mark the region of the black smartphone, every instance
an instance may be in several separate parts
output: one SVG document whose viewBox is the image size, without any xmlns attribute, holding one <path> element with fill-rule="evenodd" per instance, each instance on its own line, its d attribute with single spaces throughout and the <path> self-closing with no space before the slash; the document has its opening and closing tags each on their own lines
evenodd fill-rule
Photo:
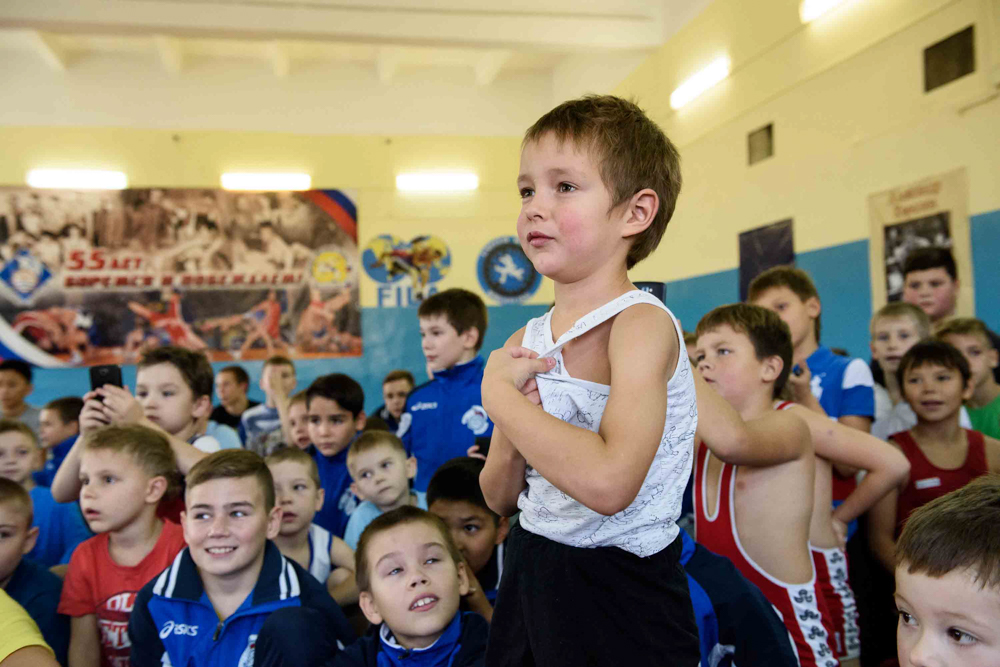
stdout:
<svg viewBox="0 0 1000 667">
<path fill-rule="evenodd" d="M 111 385 L 119 387 L 123 386 L 121 367 L 117 365 L 102 365 L 90 367 L 90 373 L 91 389 L 95 390 L 106 385 Z"/>
<path fill-rule="evenodd" d="M 491 440 L 491 436 L 480 436 L 475 438 L 475 445 L 479 446 L 479 451 L 483 456 L 487 456 L 490 448 Z"/>
</svg>

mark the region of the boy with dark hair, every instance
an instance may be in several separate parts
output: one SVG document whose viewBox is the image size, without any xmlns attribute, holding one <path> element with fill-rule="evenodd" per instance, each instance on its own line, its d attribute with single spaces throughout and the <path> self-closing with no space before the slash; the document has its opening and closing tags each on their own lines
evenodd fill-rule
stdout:
<svg viewBox="0 0 1000 667">
<path fill-rule="evenodd" d="M 214 377 L 215 392 L 221 403 L 213 409 L 210 416 L 211 420 L 238 430 L 240 426 L 243 413 L 250 408 L 256 407 L 259 403 L 248 399 L 247 395 L 250 380 L 249 376 L 243 368 L 232 364 L 220 370 Z"/>
<path fill-rule="evenodd" d="M 194 466 L 187 476 L 185 497 L 187 509 L 181 516 L 186 544 L 170 565 L 140 590 L 128 628 L 133 640 L 130 664 L 135 667 L 253 665 L 257 636 L 266 618 L 276 610 L 292 607 L 307 607 L 319 612 L 324 632 L 347 644 L 354 636 L 342 612 L 321 584 L 295 562 L 284 557 L 271 541 L 280 531 L 282 509 L 276 506 L 273 479 L 263 458 L 244 450 L 224 450 L 210 455 Z"/>
<path fill-rule="evenodd" d="M 31 498 L 22 486 L 11 480 L 0 477 L 0 587 L 28 612 L 39 628 L 61 664 L 66 664 L 69 636 L 69 619 L 56 612 L 63 583 L 59 578 L 40 564 L 26 557 L 33 547 L 39 532 L 38 528 L 33 526 L 32 505 Z"/>
<path fill-rule="evenodd" d="M 992 438 L 1000 438 L 1000 387 L 995 378 L 994 373 L 1000 363 L 1000 358 L 988 334 L 988 330 L 981 320 L 970 318 L 957 318 L 949 321 L 939 328 L 937 338 L 953 345 L 962 352 L 970 366 L 972 391 L 966 405 L 972 429 L 980 432 Z"/>
<path fill-rule="evenodd" d="M 417 459 L 417 474 L 414 484 L 415 490 L 424 491 L 435 470 L 446 461 L 466 454 L 477 438 L 491 437 L 493 424 L 482 405 L 481 390 L 485 362 L 479 354 L 487 328 L 487 309 L 481 298 L 468 290 L 452 288 L 423 299 L 418 311 L 423 352 L 433 376 L 432 380 L 412 390 L 406 401 L 406 411 L 400 419 L 397 435 L 402 439 L 407 453 Z"/>
<path fill-rule="evenodd" d="M 306 390 L 306 404 L 309 422 L 308 431 L 312 446 L 309 451 L 316 463 L 325 497 L 322 508 L 317 512 L 313 521 L 338 537 L 343 537 L 351 514 L 355 511 L 358 501 L 351 489 L 351 478 L 347 460 L 350 445 L 365 426 L 364 395 L 362 387 L 352 378 L 344 374 L 335 373 L 319 377 Z"/>
<path fill-rule="evenodd" d="M 27 425 L 13 420 L 0 420 L 0 478 L 6 478 L 20 485 L 30 496 L 32 504 L 32 528 L 37 530 L 37 536 L 32 540 L 33 546 L 26 556 L 47 568 L 55 568 L 60 575 L 65 572 L 65 565 L 78 545 L 91 537 L 91 533 L 84 522 L 77 503 L 65 504 L 55 503 L 49 489 L 35 483 L 32 474 L 40 454 L 35 435 Z"/>
<path fill-rule="evenodd" d="M 291 440 L 283 427 L 288 421 L 289 398 L 296 385 L 296 370 L 293 362 L 285 356 L 272 356 L 265 362 L 259 384 L 266 397 L 265 403 L 248 409 L 242 415 L 239 428 L 239 436 L 246 449 L 265 456 Z"/>
<path fill-rule="evenodd" d="M 452 538 L 465 560 L 471 590 L 464 600 L 465 609 L 479 613 L 490 622 L 503 569 L 504 545 L 509 529 L 509 518 L 496 515 L 487 505 L 479 483 L 479 477 L 486 463 L 481 459 L 466 457 L 451 460 L 442 465 L 431 479 L 427 494 L 428 509 L 448 525 Z"/>
<path fill-rule="evenodd" d="M 901 667 L 933 665 L 940 667 L 986 667 L 1000 664 L 1000 475 L 986 475 L 921 507 L 911 515 L 899 538 L 895 552 L 895 603 L 898 610 L 897 651 Z"/>
<path fill-rule="evenodd" d="M 79 418 L 84 402 L 80 397 L 66 397 L 49 402 L 41 411 L 40 417 L 39 440 L 47 455 L 42 469 L 34 473 L 35 483 L 49 488 L 59 467 L 69 452 L 79 434 Z"/>
<path fill-rule="evenodd" d="M 405 410 L 407 397 L 413 391 L 415 384 L 414 376 L 408 370 L 397 369 L 387 374 L 382 383 L 382 389 L 384 404 L 375 410 L 373 414 L 383 420 L 390 431 L 395 432 L 399 429 L 399 422 Z"/>
<path fill-rule="evenodd" d="M 24 361 L 12 359 L 0 361 L 0 418 L 16 420 L 26 424 L 37 434 L 39 430 L 40 409 L 26 403 L 25 399 L 33 391 L 31 366 Z"/>
<path fill-rule="evenodd" d="M 79 474 L 82 485 L 81 507 L 90 527 L 97 535 L 79 546 L 71 558 L 58 610 L 71 618 L 69 665 L 102 665 L 106 667 L 124 667 L 135 648 L 128 632 L 129 617 L 138 592 L 148 581 L 171 562 L 184 546 L 184 538 L 180 526 L 157 517 L 158 504 L 177 489 L 177 463 L 168 439 L 157 431 L 139 425 L 111 426 L 95 429 L 84 419 L 79 458 Z"/>
</svg>

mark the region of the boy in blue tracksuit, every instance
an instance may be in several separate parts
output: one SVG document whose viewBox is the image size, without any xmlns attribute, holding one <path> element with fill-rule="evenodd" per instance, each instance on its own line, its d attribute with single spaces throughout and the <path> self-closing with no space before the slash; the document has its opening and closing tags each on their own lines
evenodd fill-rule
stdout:
<svg viewBox="0 0 1000 667">
<path fill-rule="evenodd" d="M 472 292 L 455 288 L 432 295 L 421 303 L 418 312 L 423 354 L 434 379 L 414 389 L 408 396 L 397 434 L 401 438 L 408 454 L 417 458 L 417 473 L 414 483 L 414 490 L 425 491 L 434 473 L 441 464 L 453 458 L 465 456 L 478 438 L 490 438 L 494 426 L 481 404 L 481 388 L 485 362 L 478 354 L 487 328 L 487 310 L 482 300 Z"/>
<path fill-rule="evenodd" d="M 343 613 L 320 583 L 293 561 L 285 558 L 271 541 L 280 529 L 282 510 L 276 506 L 272 476 L 262 458 L 247 450 L 222 450 L 198 462 L 187 475 L 186 510 L 181 516 L 187 548 L 181 551 L 172 564 L 138 593 L 128 626 L 132 647 L 130 662 L 135 667 L 161 667 L 168 665 L 191 667 L 249 667 L 253 665 L 257 636 L 265 620 L 276 610 L 294 607 L 308 608 L 319 614 L 325 632 L 341 645 L 351 643 L 354 635 Z"/>
</svg>

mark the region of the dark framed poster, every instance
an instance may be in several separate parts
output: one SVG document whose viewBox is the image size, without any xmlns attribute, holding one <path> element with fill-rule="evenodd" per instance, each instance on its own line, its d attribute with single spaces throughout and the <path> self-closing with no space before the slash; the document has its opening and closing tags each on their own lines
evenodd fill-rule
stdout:
<svg viewBox="0 0 1000 667">
<path fill-rule="evenodd" d="M 776 266 L 793 264 L 795 258 L 793 240 L 793 219 L 787 219 L 739 233 L 739 257 L 740 301 L 746 301 L 749 285 L 756 276 L 768 269 Z"/>
</svg>

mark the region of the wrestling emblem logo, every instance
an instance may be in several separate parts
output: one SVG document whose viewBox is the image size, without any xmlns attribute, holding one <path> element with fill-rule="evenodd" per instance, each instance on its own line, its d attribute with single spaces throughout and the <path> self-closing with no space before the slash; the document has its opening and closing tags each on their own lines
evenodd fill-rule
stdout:
<svg viewBox="0 0 1000 667">
<path fill-rule="evenodd" d="M 513 304 L 523 302 L 537 291 L 541 281 L 541 276 L 527 258 L 516 236 L 508 236 L 492 239 L 482 250 L 477 261 L 477 274 L 481 287 L 488 296 L 501 304 Z"/>
</svg>

